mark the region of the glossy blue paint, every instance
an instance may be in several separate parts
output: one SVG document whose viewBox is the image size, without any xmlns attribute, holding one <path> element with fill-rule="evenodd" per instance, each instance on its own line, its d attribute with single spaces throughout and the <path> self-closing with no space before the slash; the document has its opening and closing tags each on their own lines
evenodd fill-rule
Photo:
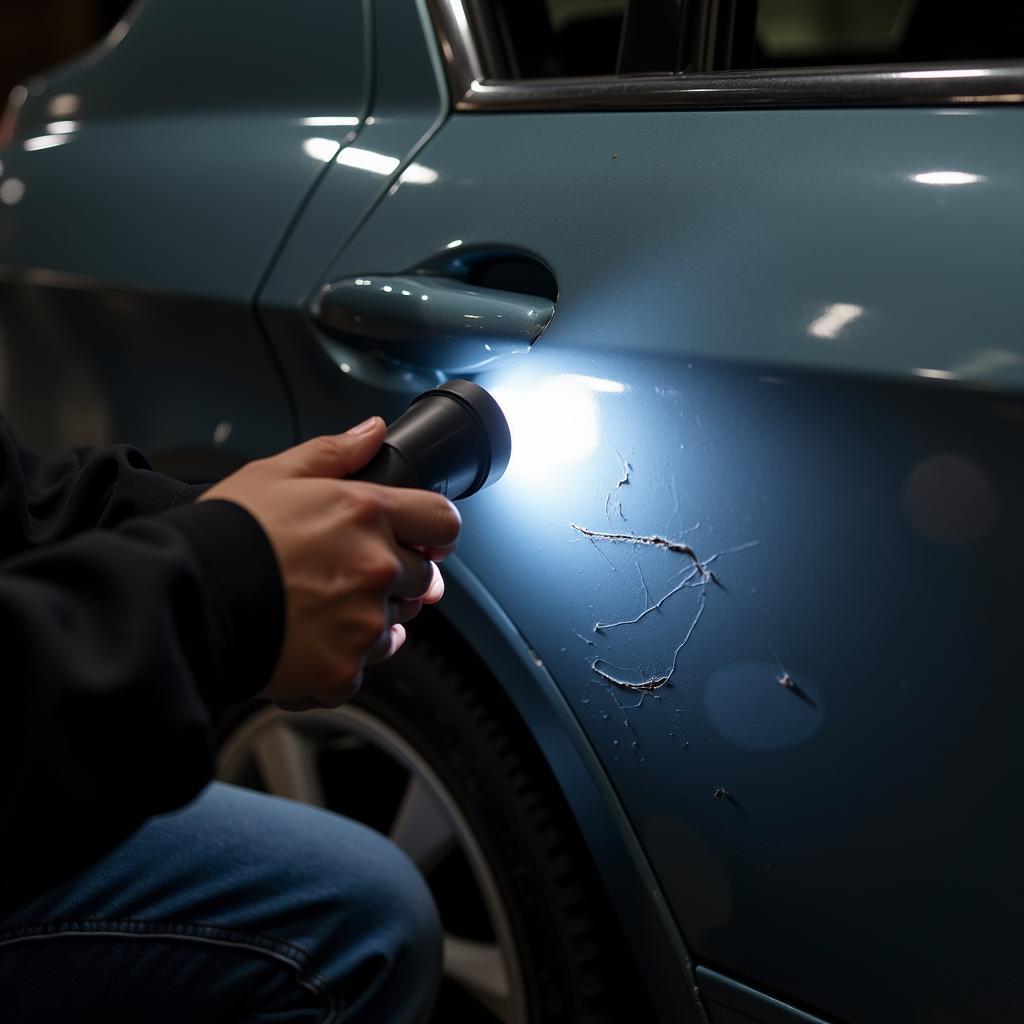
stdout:
<svg viewBox="0 0 1024 1024">
<path fill-rule="evenodd" d="M 438 609 L 487 665 L 500 673 L 504 687 L 531 730 L 583 828 L 589 848 L 602 877 L 613 881 L 608 890 L 652 994 L 661 1021 L 703 1021 L 702 1015 L 695 1003 L 692 963 L 650 865 L 621 804 L 580 725 L 575 710 L 567 702 L 542 661 L 498 603 L 458 556 L 445 562 L 446 595 Z"/>
<path fill-rule="evenodd" d="M 371 112 L 353 145 L 370 155 L 347 161 L 334 160 L 302 212 L 260 292 L 258 309 L 296 398 L 302 436 L 335 431 L 374 413 L 396 418 L 414 394 L 437 384 L 444 376 L 437 369 L 401 363 L 339 343 L 317 329 L 308 314 L 323 283 L 323 269 L 350 241 L 353 222 L 363 224 L 377 203 L 405 187 L 432 187 L 434 171 L 418 155 L 447 119 L 447 95 L 425 8 L 418 0 L 376 0 L 374 50 L 377 73 Z M 594 856 L 609 884 L 610 896 L 638 951 L 638 963 L 656 1000 L 661 1020 L 704 1020 L 695 998 L 689 956 L 637 839 L 579 729 L 568 724 L 565 701 L 531 653 L 527 642 L 468 569 L 454 562 L 452 586 L 443 611 L 496 674 L 526 720 L 572 806 Z M 398 268 L 389 257 L 385 265 L 394 272 L 425 263 L 447 265 L 462 252 L 463 243 L 453 236 L 425 259 Z M 394 163 L 389 174 L 377 173 L 387 164 Z M 356 277 L 373 270 L 367 264 Z"/>
<path fill-rule="evenodd" d="M 303 126 L 301 117 L 274 118 L 233 113 L 205 118 L 169 117 L 126 124 L 118 118 L 82 123 L 71 134 L 30 136 L 4 153 L 5 177 L 21 180 L 25 192 L 15 208 L 0 207 L 4 225 L 0 249 L 0 263 L 87 275 L 104 284 L 214 298 L 251 299 L 268 264 L 299 203 L 323 169 L 323 162 L 305 151 L 325 130 Z M 59 144 L 34 151 L 24 147 L 53 141 Z"/>
<path fill-rule="evenodd" d="M 418 178 L 426 177 L 417 165 L 416 154 L 448 116 L 448 99 L 439 58 L 433 45 L 430 24 L 424 6 L 414 0 L 375 0 L 373 11 L 372 63 L 376 71 L 372 93 L 372 107 L 352 144 L 359 151 L 354 159 L 332 160 L 293 227 L 259 293 L 258 311 L 292 388 L 304 397 L 296 404 L 301 436 L 329 432 L 373 414 L 398 416 L 412 394 L 440 383 L 440 374 L 407 368 L 397 377 L 390 366 L 382 373 L 376 361 L 348 348 L 340 352 L 326 338 L 315 333 L 307 316 L 321 283 L 320 271 L 332 260 L 402 173 L 414 169 Z M 363 382 L 361 389 L 339 380 L 339 372 Z"/>
<path fill-rule="evenodd" d="M 300 204 L 324 169 L 324 160 L 364 118 L 368 101 L 367 22 L 363 3 L 308 2 L 282 20 L 271 11 L 240 2 L 182 4 L 147 0 L 94 52 L 45 76 L 18 93 L 17 136 L 2 154 L 6 200 L 0 206 L 0 286 L 3 296 L 1 339 L 8 371 L 4 407 L 24 438 L 44 450 L 82 442 L 132 441 L 184 471 L 197 474 L 288 445 L 296 436 L 290 398 L 251 311 L 253 296 Z M 47 401 L 38 397 L 44 379 Z"/>
<path fill-rule="evenodd" d="M 108 283 L 216 298 L 251 298 L 300 202 L 323 170 L 326 148 L 338 149 L 346 133 L 363 121 L 367 99 L 363 4 L 305 3 L 286 20 L 242 2 L 176 4 L 162 0 L 147 0 L 119 42 L 56 71 L 39 82 L 18 115 L 18 138 L 4 153 L 4 175 L 22 181 L 25 192 L 15 208 L 3 210 L 0 263 L 93 275 Z M 245 24 L 245 46 L 237 46 L 240 22 Z M 180 31 L 185 18 L 191 31 Z"/>
<path fill-rule="evenodd" d="M 354 346 L 382 351 L 396 359 L 453 374 L 479 370 L 501 357 L 525 354 L 546 327 L 555 309 L 552 300 L 502 290 L 474 287 L 462 281 L 426 274 L 348 278 L 325 287 L 317 300 L 313 314 L 321 327 L 344 338 Z"/>
<path fill-rule="evenodd" d="M 348 104 L 358 109 L 370 76 L 365 47 L 368 4 L 358 0 L 339 4 L 330 0 L 308 0 L 293 6 L 283 18 L 279 9 L 238 0 L 138 0 L 96 49 L 28 83 L 30 97 L 21 115 L 21 122 L 40 127 L 55 117 L 110 118 L 152 118 L 169 114 L 190 116 L 234 112 L 336 115 Z M 64 99 L 54 110 L 53 101 L 58 95 Z M 69 96 L 77 101 L 73 109 L 68 109 Z"/>
<path fill-rule="evenodd" d="M 1024 510 L 1020 473 L 1021 296 L 1012 283 L 1022 198 L 1014 178 L 1024 150 L 1020 111 L 849 110 L 452 117 L 416 158 L 437 175 L 429 186 L 393 188 L 321 280 L 414 267 L 454 240 L 534 250 L 559 281 L 558 313 L 531 353 L 478 376 L 516 410 L 513 463 L 502 485 L 467 501 L 462 557 L 515 623 L 575 711 L 641 838 L 693 955 L 833 1016 L 868 1021 L 995 1019 L 1016 1000 L 1014 923 L 994 921 L 991 908 L 1016 887 L 1024 837 L 996 808 L 1011 805 L 1022 766 L 1011 724 L 1021 712 L 1006 565 L 1022 556 L 1014 525 Z M 697 576 L 688 554 L 586 536 L 571 524 L 594 531 L 684 540 L 715 578 Z M 984 952 L 964 962 L 957 940 L 965 931 Z M 938 979 L 956 974 L 963 987 L 936 997 Z"/>
<path fill-rule="evenodd" d="M 1018 326 L 1024 315 L 1024 297 L 1013 285 L 1019 242 L 1016 226 L 1024 210 L 1016 174 L 1024 152 L 1020 109 L 939 110 L 935 109 L 583 113 L 579 114 L 456 115 L 417 159 L 438 176 L 430 185 L 399 185 L 363 232 L 324 274 L 325 279 L 409 267 L 442 250 L 451 240 L 528 247 L 551 266 L 560 286 L 559 319 L 574 319 L 586 328 L 588 348 L 640 351 L 620 325 L 642 316 L 645 352 L 891 376 L 919 376 L 1019 388 L 1024 382 L 1024 351 Z M 560 336 L 548 335 L 545 349 L 558 344 Z"/>
</svg>

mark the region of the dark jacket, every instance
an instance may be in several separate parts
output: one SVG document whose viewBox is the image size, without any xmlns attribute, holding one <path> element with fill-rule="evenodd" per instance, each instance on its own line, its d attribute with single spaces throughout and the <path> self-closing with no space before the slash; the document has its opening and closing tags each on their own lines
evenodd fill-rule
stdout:
<svg viewBox="0 0 1024 1024">
<path fill-rule="evenodd" d="M 0 419 L 0 914 L 73 876 L 124 839 L 151 815 L 180 807 L 196 796 L 214 773 L 214 721 L 225 707 L 254 693 L 265 684 L 277 660 L 283 632 L 284 601 L 277 561 L 264 531 L 242 507 L 221 500 L 191 504 L 200 489 L 159 476 L 132 447 L 72 451 L 43 460 L 22 449 Z"/>
</svg>

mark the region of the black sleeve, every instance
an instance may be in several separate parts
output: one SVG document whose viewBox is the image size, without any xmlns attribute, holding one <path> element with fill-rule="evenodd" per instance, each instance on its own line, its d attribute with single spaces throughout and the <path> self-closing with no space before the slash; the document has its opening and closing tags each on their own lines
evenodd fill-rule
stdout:
<svg viewBox="0 0 1024 1024">
<path fill-rule="evenodd" d="M 43 459 L 19 445 L 5 420 L 0 418 L 0 560 L 35 547 L 65 539 L 83 530 L 98 527 L 113 527 L 130 517 L 158 512 L 193 500 L 204 488 L 169 479 L 153 471 L 145 457 L 137 450 L 125 444 L 104 449 L 72 449 Z"/>
<path fill-rule="evenodd" d="M 0 563 L 0 829 L 0 911 L 11 909 L 73 875 L 121 841 L 151 815 L 179 807 L 194 797 L 212 776 L 214 764 L 212 723 L 222 708 L 259 690 L 274 669 L 283 633 L 284 601 L 277 562 L 267 536 L 247 511 L 230 502 L 208 501 L 125 522 L 113 529 L 84 532 L 44 548 L 29 550 Z M 105 489 L 100 522 L 116 498 L 118 471 Z M 60 500 L 70 510 L 81 490 L 73 483 Z M 76 518 L 70 513 L 47 521 L 63 525 Z M 33 511 L 27 521 L 46 521 Z M 77 477 L 89 472 L 89 459 Z"/>
</svg>

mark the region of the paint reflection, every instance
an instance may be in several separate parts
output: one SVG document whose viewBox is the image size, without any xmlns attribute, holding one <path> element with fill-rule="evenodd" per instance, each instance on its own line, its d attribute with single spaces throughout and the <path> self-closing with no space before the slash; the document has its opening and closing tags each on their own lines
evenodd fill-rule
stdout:
<svg viewBox="0 0 1024 1024">
<path fill-rule="evenodd" d="M 398 158 L 393 157 L 360 147 L 348 146 L 339 153 L 336 159 L 339 164 L 385 176 L 392 174 L 398 167 L 400 162 Z"/>
<path fill-rule="evenodd" d="M 864 310 L 862 306 L 852 303 L 838 302 L 825 307 L 821 314 L 809 324 L 808 331 L 812 336 L 825 340 L 835 340 L 845 328 L 864 314 Z"/>
<path fill-rule="evenodd" d="M 338 141 L 320 137 L 313 137 L 303 141 L 302 146 L 305 153 L 314 159 L 324 162 L 328 162 L 332 160 L 337 152 L 340 145 Z"/>
<path fill-rule="evenodd" d="M 963 171 L 945 170 L 936 170 L 912 175 L 911 180 L 921 184 L 933 186 L 952 186 L 978 183 L 986 181 L 985 176 Z"/>
</svg>

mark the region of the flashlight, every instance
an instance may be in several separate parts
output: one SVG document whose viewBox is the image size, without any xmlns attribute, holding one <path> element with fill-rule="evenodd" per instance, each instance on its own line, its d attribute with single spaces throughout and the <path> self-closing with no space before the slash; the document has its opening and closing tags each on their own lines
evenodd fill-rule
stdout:
<svg viewBox="0 0 1024 1024">
<path fill-rule="evenodd" d="M 511 452 L 511 439 L 508 424 L 499 406 L 487 391 L 470 381 L 455 379 L 417 396 L 406 411 L 389 426 L 381 448 L 371 461 L 350 479 L 395 486 L 432 490 L 454 500 L 467 497 L 498 480 L 507 467 Z"/>
</svg>

